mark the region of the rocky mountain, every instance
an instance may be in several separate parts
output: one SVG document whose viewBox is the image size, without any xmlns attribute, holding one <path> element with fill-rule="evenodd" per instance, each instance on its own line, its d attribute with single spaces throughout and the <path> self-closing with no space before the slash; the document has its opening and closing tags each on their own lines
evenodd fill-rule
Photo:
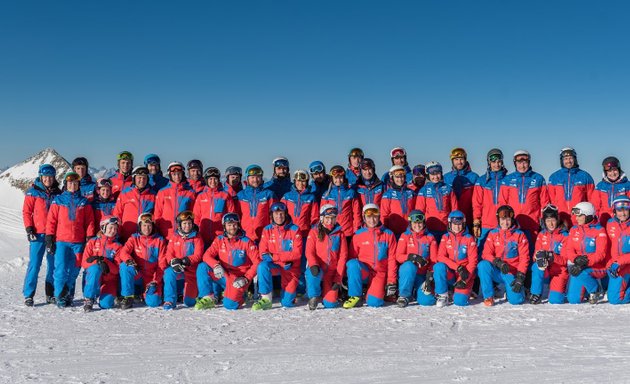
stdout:
<svg viewBox="0 0 630 384">
<path fill-rule="evenodd" d="M 38 172 L 39 166 L 47 163 L 52 165 L 56 168 L 58 181 L 71 168 L 69 162 L 55 150 L 51 148 L 45 148 L 45 149 L 23 161 L 7 169 L 0 174 L 0 179 L 14 187 L 24 191 L 28 188 L 37 176 Z"/>
</svg>

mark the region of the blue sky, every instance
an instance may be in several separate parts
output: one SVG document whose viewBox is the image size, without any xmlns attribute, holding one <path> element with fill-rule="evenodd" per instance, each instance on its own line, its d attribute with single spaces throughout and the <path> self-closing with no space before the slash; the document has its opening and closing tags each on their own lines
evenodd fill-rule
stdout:
<svg viewBox="0 0 630 384">
<path fill-rule="evenodd" d="M 389 168 L 388 150 L 397 145 L 405 145 L 412 163 L 436 160 L 447 163 L 451 147 L 464 146 L 475 171 L 484 172 L 486 151 L 496 145 L 509 155 L 521 147 L 532 151 L 534 168 L 547 176 L 558 167 L 558 151 L 567 145 L 576 147 L 583 167 L 600 179 L 602 157 L 617 154 L 623 165 L 629 162 L 627 135 L 630 117 L 630 23 L 626 22 L 630 7 L 627 2 L 557 1 L 381 1 L 303 1 L 165 2 L 157 1 L 60 2 L 26 1 L 0 3 L 0 128 L 3 133 L 0 166 L 11 165 L 50 145 L 69 159 L 85 154 L 93 165 L 114 166 L 116 152 L 127 148 L 140 157 L 155 151 L 165 161 L 201 158 L 206 166 L 259 163 L 269 171 L 272 158 L 287 155 L 294 170 L 318 158 L 329 166 L 345 162 L 347 150 L 360 145 L 376 162 L 379 174 Z"/>
</svg>

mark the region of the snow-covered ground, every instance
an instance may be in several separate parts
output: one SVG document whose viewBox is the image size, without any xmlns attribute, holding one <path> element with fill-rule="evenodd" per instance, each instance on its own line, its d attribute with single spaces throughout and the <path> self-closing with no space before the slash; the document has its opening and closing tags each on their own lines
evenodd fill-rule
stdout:
<svg viewBox="0 0 630 384">
<path fill-rule="evenodd" d="M 275 305 L 271 311 L 253 312 L 248 308 L 232 313 L 219 308 L 201 313 L 187 308 L 169 312 L 141 307 L 125 311 L 113 310 L 84 313 L 77 300 L 75 307 L 62 310 L 43 303 L 43 285 L 39 286 L 34 309 L 22 305 L 22 280 L 28 258 L 20 211 L 0 205 L 0 383 L 182 383 L 205 382 L 238 383 L 323 382 L 327 383 L 440 382 L 627 382 L 627 363 L 630 359 L 629 306 L 589 305 L 572 306 L 526 305 L 515 307 L 503 303 L 488 309 L 478 303 L 467 308 L 421 308 L 415 305 L 402 309 L 392 306 L 378 309 L 366 308 L 310 311 L 303 305 L 286 311 Z"/>
</svg>

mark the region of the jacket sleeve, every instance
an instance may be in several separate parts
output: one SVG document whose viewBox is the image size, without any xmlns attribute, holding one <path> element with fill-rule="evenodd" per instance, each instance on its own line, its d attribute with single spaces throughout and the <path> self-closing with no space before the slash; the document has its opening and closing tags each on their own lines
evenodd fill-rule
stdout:
<svg viewBox="0 0 630 384">
<path fill-rule="evenodd" d="M 596 213 L 598 217 L 601 217 L 602 209 L 602 204 L 601 191 L 595 189 L 591 194 L 591 198 L 590 200 L 594 207 L 595 207 Z"/>
<path fill-rule="evenodd" d="M 396 239 L 393 233 L 391 233 L 387 236 L 389 237 L 388 242 L 388 267 L 387 280 L 388 284 L 396 284 L 398 279 L 397 278 L 396 248 L 397 244 Z"/>
<path fill-rule="evenodd" d="M 94 217 L 94 212 L 91 205 L 86 205 L 84 212 L 86 223 L 85 229 L 86 231 L 86 235 L 88 238 L 92 237 L 96 235 L 96 229 Z"/>
<path fill-rule="evenodd" d="M 194 222 L 200 229 L 201 227 L 202 217 L 201 200 L 195 200 L 195 202 L 193 206 L 193 212 Z"/>
<path fill-rule="evenodd" d="M 478 249 L 476 243 L 476 242 L 473 237 L 471 237 L 469 242 L 468 249 L 468 261 L 466 267 L 472 277 L 474 275 L 478 262 Z"/>
<path fill-rule="evenodd" d="M 430 242 L 430 244 L 429 251 L 430 249 L 430 258 L 429 256 L 430 261 L 430 265 L 436 264 L 437 260 L 438 250 L 438 246 L 437 242 L 433 236 Z"/>
<path fill-rule="evenodd" d="M 311 205 L 311 210 L 310 223 L 309 223 L 311 226 L 317 224 L 319 221 L 319 207 L 318 203 L 314 200 Z"/>
<path fill-rule="evenodd" d="M 269 239 L 268 230 L 265 228 L 263 228 L 260 239 L 258 243 L 258 250 L 257 250 L 261 260 L 265 254 L 267 254 L 271 255 L 274 260 L 277 255 L 273 254 L 272 253 L 269 248 L 268 237 Z"/>
<path fill-rule="evenodd" d="M 386 228 L 390 229 L 391 228 L 390 224 L 391 204 L 391 199 L 387 198 L 383 198 L 381 201 L 380 208 L 380 217 L 382 218 L 383 224 Z"/>
<path fill-rule="evenodd" d="M 356 231 L 361 227 L 362 223 L 362 218 L 359 197 L 355 195 L 352 200 L 353 223 L 353 230 Z"/>
<path fill-rule="evenodd" d="M 483 187 L 478 183 L 474 186 L 473 191 L 472 203 L 473 209 L 473 220 L 482 220 L 483 204 Z"/>
<path fill-rule="evenodd" d="M 57 225 L 59 210 L 59 206 L 60 205 L 52 203 L 50 207 L 47 217 L 46 232 L 47 235 L 51 235 L 55 236 L 56 235 Z"/>
<path fill-rule="evenodd" d="M 94 255 L 93 250 L 93 248 L 94 240 L 89 240 L 86 245 L 81 255 L 81 260 L 77 260 L 77 264 L 78 264 L 82 267 L 80 268 L 86 269 L 94 263 L 87 262 L 87 258 Z"/>
<path fill-rule="evenodd" d="M 311 229 L 306 240 L 305 256 L 306 256 L 308 267 L 318 265 L 316 255 L 316 251 L 317 233 L 315 229 Z"/>
<path fill-rule="evenodd" d="M 220 245 L 220 241 L 218 237 L 217 237 L 208 248 L 203 255 L 203 262 L 207 263 L 212 269 L 219 264 L 218 252 Z"/>
<path fill-rule="evenodd" d="M 539 232 L 536 238 L 534 248 L 534 257 L 536 253 L 536 252 L 540 250 L 544 250 L 542 245 L 542 241 L 543 233 L 541 232 Z M 550 244 L 550 250 L 554 251 L 553 250 L 553 244 Z"/>
<path fill-rule="evenodd" d="M 194 251 L 192 255 L 188 256 L 189 260 L 191 261 L 191 265 L 194 266 L 198 265 L 202 260 L 204 251 L 204 245 L 203 240 L 199 235 L 194 238 L 193 243 L 194 241 Z"/>
<path fill-rule="evenodd" d="M 519 234 L 518 246 L 519 260 L 517 270 L 522 273 L 526 274 L 528 270 L 529 264 L 529 245 L 528 240 L 524 233 Z"/>
<path fill-rule="evenodd" d="M 119 262 L 122 263 L 126 262 L 131 259 L 133 254 L 135 250 L 135 241 L 133 237 L 130 237 L 125 243 L 121 249 L 119 253 Z"/>
<path fill-rule="evenodd" d="M 34 223 L 33 216 L 36 198 L 34 196 L 26 195 L 24 199 L 22 212 L 23 218 L 24 227 L 35 227 Z"/>
<path fill-rule="evenodd" d="M 355 233 L 351 241 L 351 245 L 348 250 L 348 259 L 354 259 L 358 258 L 360 247 L 359 245 L 360 241 L 359 236 Z M 342 242 L 343 240 L 343 236 L 341 240 Z"/>
<path fill-rule="evenodd" d="M 415 209 L 416 209 L 420 210 L 426 214 L 426 197 L 419 194 L 418 193 L 415 203 Z"/>
<path fill-rule="evenodd" d="M 540 194 L 541 206 L 543 208 L 548 204 L 551 202 L 549 193 L 549 189 L 544 179 L 543 177 Z"/>
<path fill-rule="evenodd" d="M 261 260 L 259 253 L 258 248 L 252 240 L 249 244 L 249 247 L 247 251 L 247 254 L 250 259 L 252 263 L 251 267 L 247 271 L 244 276 L 251 282 L 257 273 L 257 268 Z"/>
<path fill-rule="evenodd" d="M 451 206 L 451 210 L 457 210 L 459 209 L 459 205 L 458 200 L 454 192 L 455 191 L 451 191 L 449 195 L 450 202 Z"/>
<path fill-rule="evenodd" d="M 597 236 L 595 240 L 596 242 L 596 251 L 593 253 L 588 255 L 589 265 L 590 266 L 606 261 L 608 254 L 609 239 L 602 227 Z"/>
<path fill-rule="evenodd" d="M 112 275 L 119 275 L 119 263 L 117 262 L 118 258 L 119 260 L 121 247 L 117 246 L 115 251 L 113 259 L 105 258 L 105 261 L 109 268 L 111 276 Z"/>
<path fill-rule="evenodd" d="M 348 244 L 345 238 L 342 235 L 340 238 L 340 248 L 339 259 L 337 263 L 337 273 L 333 282 L 340 284 L 342 283 L 342 279 L 344 275 L 349 252 L 348 248 Z"/>
<path fill-rule="evenodd" d="M 407 243 L 408 237 L 407 235 L 403 233 L 400 237 L 398 241 L 398 243 L 396 247 L 396 260 L 398 264 L 402 264 L 407 261 L 408 254 L 407 251 Z"/>
<path fill-rule="evenodd" d="M 438 251 L 437 261 L 446 264 L 450 269 L 455 270 L 457 269 L 458 265 L 455 261 L 449 258 L 446 248 L 446 242 L 444 237 L 440 243 Z"/>
<path fill-rule="evenodd" d="M 494 241 L 495 234 L 491 231 L 488 235 L 484 244 L 484 248 L 482 254 L 482 259 L 488 261 L 492 263 L 497 256 L 496 255 L 496 251 Z"/>
<path fill-rule="evenodd" d="M 573 262 L 573 261 L 576 256 L 576 251 L 574 247 L 575 242 L 570 240 L 571 236 L 571 232 L 570 232 L 568 237 L 566 238 L 563 246 L 561 251 L 561 255 L 565 262 Z"/>
<path fill-rule="evenodd" d="M 240 215 L 236 206 L 237 205 L 236 202 L 233 197 L 229 196 L 229 194 L 227 194 L 225 198 L 226 202 L 226 213 L 229 212 L 238 213 L 240 218 Z"/>
</svg>

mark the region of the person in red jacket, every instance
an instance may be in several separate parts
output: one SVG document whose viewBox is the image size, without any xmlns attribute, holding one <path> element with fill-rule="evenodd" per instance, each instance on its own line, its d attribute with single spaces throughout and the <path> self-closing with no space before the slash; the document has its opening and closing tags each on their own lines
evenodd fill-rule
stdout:
<svg viewBox="0 0 630 384">
<path fill-rule="evenodd" d="M 366 302 L 368 306 L 375 307 L 383 306 L 385 296 L 394 296 L 396 292 L 397 273 L 395 252 L 396 248 L 396 240 L 393 232 L 381 225 L 379 208 L 374 204 L 366 204 L 363 208 L 363 218 L 366 226 L 357 231 L 352 239 L 352 245 L 349 251 L 349 259 L 346 264 L 348 281 L 348 293 L 350 297 L 344 302 L 343 307 L 347 309 L 355 307 L 361 300 L 364 285 L 367 285 Z"/>
<path fill-rule="evenodd" d="M 559 208 L 560 219 L 572 226 L 570 210 L 574 205 L 580 202 L 589 201 L 595 186 L 593 179 L 586 171 L 580 169 L 578 164 L 576 151 L 573 148 L 568 147 L 561 149 L 560 156 L 561 169 L 550 175 L 547 188 L 548 190 L 550 202 Z"/>
<path fill-rule="evenodd" d="M 609 220 L 607 224 L 607 230 L 608 236 L 611 242 L 611 257 L 607 265 L 609 279 L 607 296 L 610 304 L 626 304 L 630 302 L 630 198 L 626 196 L 619 196 L 613 200 L 613 205 L 614 217 Z"/>
<path fill-rule="evenodd" d="M 31 307 L 35 304 L 33 298 L 36 292 L 38 276 L 44 256 L 46 253 L 47 269 L 45 281 L 46 303 L 54 303 L 54 253 L 46 252 L 45 234 L 48 211 L 54 197 L 61 193 L 56 178 L 56 170 L 51 164 L 44 164 L 39 167 L 38 176 L 31 187 L 26 192 L 22 210 L 24 226 L 29 244 L 29 261 L 24 281 L 23 291 L 25 305 Z"/>
<path fill-rule="evenodd" d="M 315 196 L 308 188 L 308 184 L 309 178 L 308 173 L 304 170 L 297 170 L 294 174 L 292 190 L 284 195 L 281 200 L 287 207 L 290 216 L 293 223 L 298 226 L 303 238 L 306 238 L 311 227 L 318 222 L 318 212 L 319 208 Z"/>
<path fill-rule="evenodd" d="M 198 194 L 196 198 L 193 212 L 195 217 L 195 223 L 199 226 L 199 231 L 206 247 L 210 246 L 215 237 L 223 233 L 223 229 L 221 221 L 224 214 L 228 212 L 235 212 L 235 207 L 234 200 L 223 187 L 220 181 L 220 172 L 218 168 L 214 167 L 209 167 L 204 172 L 204 178 L 206 181 L 206 186 L 202 192 Z"/>
<path fill-rule="evenodd" d="M 48 212 L 46 224 L 46 235 L 45 239 L 47 252 L 55 254 L 54 293 L 58 308 L 71 306 L 74 296 L 76 280 L 80 271 L 80 256 L 84 249 L 85 243 L 87 238 L 94 236 L 95 230 L 93 211 L 89 201 L 80 194 L 79 175 L 74 172 L 67 172 L 64 177 L 64 192 L 54 198 Z"/>
<path fill-rule="evenodd" d="M 132 173 L 133 184 L 121 192 L 117 200 L 112 214 L 121 220 L 120 237 L 122 242 L 126 242 L 137 230 L 137 218 L 143 213 L 153 213 L 155 206 L 156 194 L 149 184 L 149 171 L 147 167 L 143 166 L 136 166 Z"/>
<path fill-rule="evenodd" d="M 102 218 L 108 216 L 112 216 L 116 202 L 112 194 L 112 183 L 110 179 L 104 178 L 97 179 L 94 199 L 91 202 L 94 213 L 94 217 L 95 227 L 98 227 Z"/>
<path fill-rule="evenodd" d="M 89 172 L 89 164 L 87 158 L 83 157 L 77 157 L 71 163 L 72 167 L 72 171 L 76 172 L 80 178 L 80 191 L 83 197 L 89 200 L 88 201 L 92 202 L 96 195 L 95 190 L 96 186 Z"/>
<path fill-rule="evenodd" d="M 597 304 L 601 295 L 601 279 L 607 276 L 606 267 L 609 257 L 608 251 L 609 241 L 604 228 L 598 223 L 595 208 L 590 202 L 580 202 L 571 210 L 577 224 L 571 228 L 569 235 L 562 249 L 561 254 L 567 262 L 568 270 L 570 274 L 567 295 L 568 303 L 577 305 L 583 301 L 585 291 L 588 295 L 588 301 L 592 304 Z"/>
<path fill-rule="evenodd" d="M 416 196 L 414 192 L 407 187 L 406 176 L 406 170 L 401 165 L 395 165 L 390 168 L 390 183 L 382 198 L 380 207 L 384 226 L 393 231 L 397 239 L 407 229 L 408 225 L 407 215 L 414 208 Z"/>
<path fill-rule="evenodd" d="M 414 166 L 412 170 L 412 182 L 408 183 L 408 187 L 417 194 L 420 190 L 426 183 L 426 170 L 425 165 L 421 164 L 417 164 L 419 165 Z"/>
<path fill-rule="evenodd" d="M 510 206 L 514 209 L 516 220 L 520 228 L 526 235 L 530 243 L 530 255 L 533 254 L 533 249 L 536 237 L 540 229 L 541 209 L 549 203 L 549 197 L 545 180 L 543 176 L 533 171 L 531 165 L 531 157 L 528 151 L 521 150 L 517 150 L 513 156 L 516 171 L 508 175 L 502 180 L 501 195 L 501 201 Z"/>
<path fill-rule="evenodd" d="M 467 232 L 464 213 L 456 210 L 448 214 L 448 232 L 439 244 L 437 262 L 433 267 L 433 274 L 438 307 L 445 307 L 449 302 L 449 286 L 454 287 L 453 303 L 458 306 L 468 306 L 478 260 L 478 252 L 474 237 Z"/>
<path fill-rule="evenodd" d="M 386 188 L 385 184 L 377 177 L 374 162 L 371 158 L 364 158 L 361 163 L 361 175 L 358 179 L 355 188 L 358 195 L 360 208 L 362 208 L 365 204 L 372 203 L 380 207 L 381 200 Z"/>
<path fill-rule="evenodd" d="M 165 239 L 155 231 L 155 227 L 151 213 L 146 212 L 140 214 L 137 220 L 137 231 L 125 243 L 120 253 L 120 266 L 121 294 L 124 298 L 121 302 L 121 309 L 132 308 L 134 296 L 142 296 L 147 306 L 152 307 L 157 307 L 161 305 L 163 271 L 159 264 L 159 260 L 165 258 L 167 245 Z"/>
<path fill-rule="evenodd" d="M 177 280 L 184 279 L 183 301 L 186 306 L 190 307 L 195 305 L 198 291 L 197 292 L 196 272 L 197 266 L 201 262 L 204 250 L 203 241 L 199 235 L 197 226 L 194 223 L 194 217 L 192 212 L 187 210 L 178 214 L 176 219 L 177 229 L 172 235 L 168 243 L 165 257 L 159 261 L 159 267 L 164 271 L 163 275 L 164 285 L 164 299 L 163 310 L 170 310 L 175 309 L 178 295 Z"/>
<path fill-rule="evenodd" d="M 185 211 L 193 211 L 196 195 L 185 178 L 183 165 L 179 162 L 171 162 L 168 167 L 168 173 L 170 181 L 167 185 L 157 193 L 155 205 L 154 218 L 158 231 L 163 237 L 169 239 L 176 228 L 176 217 L 181 213 Z"/>
<path fill-rule="evenodd" d="M 508 302 L 514 305 L 520 305 L 525 301 L 524 287 L 527 271 L 529 267 L 529 243 L 524 233 L 518 229 L 513 209 L 508 205 L 503 205 L 496 211 L 498 227 L 489 233 L 482 256 L 483 260 L 478 263 L 478 274 L 485 306 L 494 306 L 494 283 L 504 284 Z"/>
<path fill-rule="evenodd" d="M 348 254 L 348 245 L 342 230 L 336 221 L 338 210 L 334 205 L 329 204 L 321 206 L 320 213 L 320 220 L 309 232 L 306 243 L 306 254 L 308 266 L 305 272 L 306 283 L 309 300 L 308 305 L 310 310 L 315 310 L 320 300 L 325 308 L 338 308 L 338 296 L 341 286 Z"/>
<path fill-rule="evenodd" d="M 225 175 L 225 189 L 231 197 L 235 199 L 237 194 L 243 189 L 242 176 L 242 169 L 237 166 L 230 166 L 226 168 Z"/>
<path fill-rule="evenodd" d="M 396 249 L 396 261 L 400 266 L 398 272 L 398 280 L 399 296 L 397 300 L 398 307 L 406 307 L 410 301 L 414 290 L 416 290 L 416 298 L 419 305 L 424 306 L 430 306 L 436 303 L 435 297 L 433 293 L 433 275 L 432 268 L 436 261 L 438 248 L 435 238 L 427 231 L 424 213 L 418 210 L 413 210 L 408 214 L 409 228 L 400 236 Z"/>
<path fill-rule="evenodd" d="M 595 189 L 591 195 L 591 200 L 602 225 L 606 224 L 613 214 L 612 209 L 612 202 L 618 196 L 630 196 L 630 183 L 621 168 L 619 160 L 615 157 L 610 156 L 605 158 L 602 163 L 603 169 L 603 179 L 596 185 Z"/>
<path fill-rule="evenodd" d="M 320 203 L 321 205 L 332 204 L 338 209 L 338 213 L 337 221 L 343 230 L 348 242 L 350 242 L 354 232 L 360 228 L 361 224 L 361 211 L 359 205 L 359 200 L 357 197 L 356 191 L 348 186 L 347 174 L 340 165 L 336 165 L 331 168 L 330 173 L 332 178 L 332 182 L 329 188 L 323 195 Z"/>
<path fill-rule="evenodd" d="M 427 224 L 427 228 L 434 236 L 439 243 L 442 236 L 446 233 L 448 224 L 448 216 L 450 212 L 457 209 L 457 200 L 451 187 L 443 181 L 442 166 L 437 162 L 429 162 L 426 166 L 426 171 L 429 176 L 429 180 L 420 190 L 416 198 L 415 209 L 419 210 L 425 213 Z"/>
<path fill-rule="evenodd" d="M 444 179 L 445 183 L 451 186 L 456 197 L 458 209 L 465 213 L 468 223 L 473 223 L 473 195 L 474 187 L 478 180 L 479 176 L 471 170 L 471 167 L 467 159 L 467 153 L 464 148 L 455 148 L 450 152 L 450 157 L 452 165 L 452 171 L 445 174 Z"/>
<path fill-rule="evenodd" d="M 133 167 L 134 158 L 132 153 L 128 151 L 122 151 L 117 155 L 118 170 L 110 178 L 112 181 L 112 193 L 116 199 L 121 192 L 132 184 L 132 179 L 131 175 Z"/>
<path fill-rule="evenodd" d="M 566 300 L 566 287 L 568 279 L 568 274 L 566 266 L 566 260 L 562 257 L 561 252 L 563 245 L 567 239 L 568 233 L 566 227 L 566 223 L 560 220 L 559 210 L 555 205 L 549 204 L 542 211 L 541 225 L 542 229 L 536 238 L 534 262 L 531 267 L 532 279 L 530 290 L 530 304 L 539 304 L 542 299 L 544 281 L 549 279 L 549 304 L 563 304 Z"/>
<path fill-rule="evenodd" d="M 256 275 L 257 267 L 260 261 L 258 247 L 245 233 L 240 227 L 239 216 L 235 213 L 231 212 L 225 214 L 222 219 L 224 234 L 217 237 L 203 255 L 203 261 L 197 269 L 197 276 L 199 295 L 195 309 L 201 310 L 214 308 L 216 304 L 216 298 L 219 290 L 224 289 L 223 296 L 223 305 L 225 309 L 236 310 L 243 305 L 245 295 L 251 282 Z M 212 282 L 216 283 L 214 288 Z"/>
<path fill-rule="evenodd" d="M 90 239 L 87 243 L 84 252 L 82 256 L 81 265 L 84 270 L 84 276 L 85 284 L 83 288 L 84 302 L 84 311 L 89 312 L 93 310 L 93 306 L 98 298 L 99 307 L 103 309 L 109 309 L 114 307 L 115 300 L 117 293 L 119 270 L 118 266 L 119 260 L 119 254 L 122 246 L 118 241 L 118 218 L 111 216 L 104 216 L 100 223 L 100 231 L 95 238 Z"/>
<path fill-rule="evenodd" d="M 287 206 L 282 202 L 277 202 L 271 205 L 271 224 L 267 225 L 263 230 L 259 246 L 259 251 L 261 260 L 257 268 L 258 285 L 261 298 L 252 306 L 252 310 L 266 310 L 272 308 L 273 284 L 273 273 L 279 273 L 281 282 L 281 303 L 283 307 L 293 307 L 297 292 L 298 281 L 301 271 L 301 260 L 303 252 L 303 238 L 299 229 L 292 221 L 288 213 Z"/>
<path fill-rule="evenodd" d="M 273 203 L 275 198 L 274 192 L 268 189 L 263 189 L 263 171 L 261 167 L 255 164 L 247 167 L 245 172 L 247 176 L 247 187 L 237 194 L 238 203 L 241 214 L 241 227 L 246 233 L 248 238 L 257 243 L 259 241 L 263 228 L 270 223 L 270 207 Z"/>
<path fill-rule="evenodd" d="M 195 159 L 189 161 L 187 165 L 188 175 L 187 179 L 189 184 L 193 190 L 197 195 L 203 191 L 206 185 L 205 180 L 203 177 L 203 166 L 202 161 Z"/>
</svg>

